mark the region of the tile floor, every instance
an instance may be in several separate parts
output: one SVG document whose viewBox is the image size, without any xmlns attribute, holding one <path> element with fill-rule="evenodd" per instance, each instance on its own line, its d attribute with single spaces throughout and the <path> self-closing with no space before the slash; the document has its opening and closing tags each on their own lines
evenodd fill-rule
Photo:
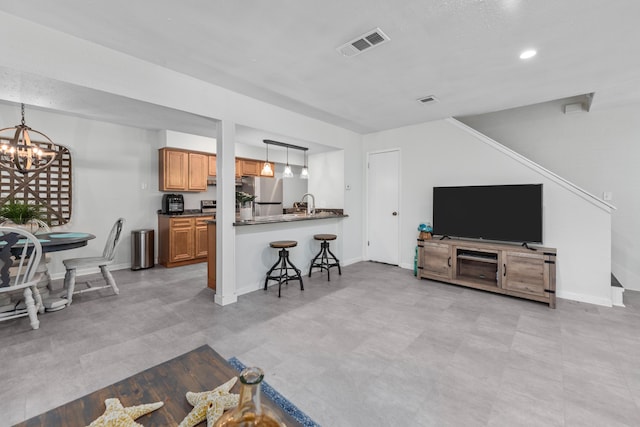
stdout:
<svg viewBox="0 0 640 427">
<path fill-rule="evenodd" d="M 261 366 L 266 372 L 266 380 L 323 426 L 640 426 L 640 292 L 625 292 L 626 308 L 608 308 L 562 300 L 554 311 L 541 304 L 414 278 L 411 271 L 380 264 L 363 262 L 344 268 L 341 278 L 332 271 L 332 282 L 315 274 L 301 293 L 295 282 L 284 288 L 280 300 L 274 288 L 239 297 L 239 303 L 223 307 L 212 304 L 213 293 L 205 287 L 206 270 L 204 265 L 167 269 L 161 267 L 135 272 L 124 270 L 114 272 L 122 293 L 114 297 L 108 290 L 80 295 L 68 309 L 42 315 L 40 329 L 32 332 L 26 318 L 0 323 L 0 425 L 11 425 L 207 343 L 226 358 L 237 356 L 244 364 Z"/>
</svg>

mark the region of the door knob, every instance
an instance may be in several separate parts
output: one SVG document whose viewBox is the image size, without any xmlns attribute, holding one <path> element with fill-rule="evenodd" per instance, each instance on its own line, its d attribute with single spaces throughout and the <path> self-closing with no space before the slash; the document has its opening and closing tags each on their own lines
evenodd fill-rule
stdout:
<svg viewBox="0 0 640 427">
<path fill-rule="evenodd" d="M 393 216 L 397 216 L 398 214 L 395 210 L 392 214 Z"/>
</svg>

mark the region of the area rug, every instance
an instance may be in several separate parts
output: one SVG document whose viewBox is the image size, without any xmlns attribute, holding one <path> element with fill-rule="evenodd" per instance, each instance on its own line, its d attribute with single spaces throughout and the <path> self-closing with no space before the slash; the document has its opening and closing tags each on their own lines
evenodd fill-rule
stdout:
<svg viewBox="0 0 640 427">
<path fill-rule="evenodd" d="M 306 427 L 320 427 L 320 425 L 314 421 L 266 382 L 263 380 L 261 387 L 263 393 L 279 405 L 282 410 L 300 423 Z M 236 358 L 233 357 L 227 362 L 238 371 L 241 371 L 247 367 Z"/>
</svg>

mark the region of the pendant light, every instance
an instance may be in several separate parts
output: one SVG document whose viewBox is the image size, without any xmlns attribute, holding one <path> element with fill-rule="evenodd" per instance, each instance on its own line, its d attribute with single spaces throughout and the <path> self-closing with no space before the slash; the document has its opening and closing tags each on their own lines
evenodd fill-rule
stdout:
<svg viewBox="0 0 640 427">
<path fill-rule="evenodd" d="M 289 148 L 288 146 L 286 147 L 287 153 L 287 162 L 283 173 L 283 177 L 286 178 L 291 178 L 293 177 L 293 173 L 291 168 L 288 162 L 288 152 Z"/>
<path fill-rule="evenodd" d="M 266 160 L 264 163 L 261 173 L 261 175 L 266 176 L 273 176 L 274 172 L 269 161 L 268 155 L 269 145 L 270 144 L 266 143 Z"/>
<path fill-rule="evenodd" d="M 304 165 L 301 171 L 300 176 L 301 179 L 308 179 L 308 174 L 307 159 L 306 150 L 304 150 Z"/>
<path fill-rule="evenodd" d="M 24 174 L 41 170 L 48 167 L 55 159 L 57 154 L 63 147 L 53 143 L 49 137 L 42 133 L 32 129 L 25 124 L 25 113 L 24 104 L 21 104 L 21 111 L 22 119 L 20 124 L 10 128 L 0 129 L 0 165 L 5 168 L 11 170 Z M 42 137 L 45 141 L 35 141 L 31 139 L 30 133 Z M 4 131 L 9 131 L 11 135 L 7 136 L 1 136 Z"/>
</svg>

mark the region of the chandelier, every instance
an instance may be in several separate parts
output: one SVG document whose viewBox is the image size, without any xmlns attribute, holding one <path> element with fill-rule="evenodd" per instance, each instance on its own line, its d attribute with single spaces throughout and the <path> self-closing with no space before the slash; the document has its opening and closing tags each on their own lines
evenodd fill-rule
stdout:
<svg viewBox="0 0 640 427">
<path fill-rule="evenodd" d="M 24 174 L 41 170 L 49 167 L 55 159 L 57 154 L 64 147 L 54 144 L 49 137 L 42 133 L 32 129 L 25 124 L 25 111 L 24 104 L 21 104 L 21 113 L 22 119 L 20 124 L 14 127 L 0 129 L 0 166 L 7 169 L 19 172 Z M 42 142 L 32 140 L 31 136 L 35 133 L 46 140 Z M 6 137 L 3 133 L 7 133 Z"/>
</svg>

